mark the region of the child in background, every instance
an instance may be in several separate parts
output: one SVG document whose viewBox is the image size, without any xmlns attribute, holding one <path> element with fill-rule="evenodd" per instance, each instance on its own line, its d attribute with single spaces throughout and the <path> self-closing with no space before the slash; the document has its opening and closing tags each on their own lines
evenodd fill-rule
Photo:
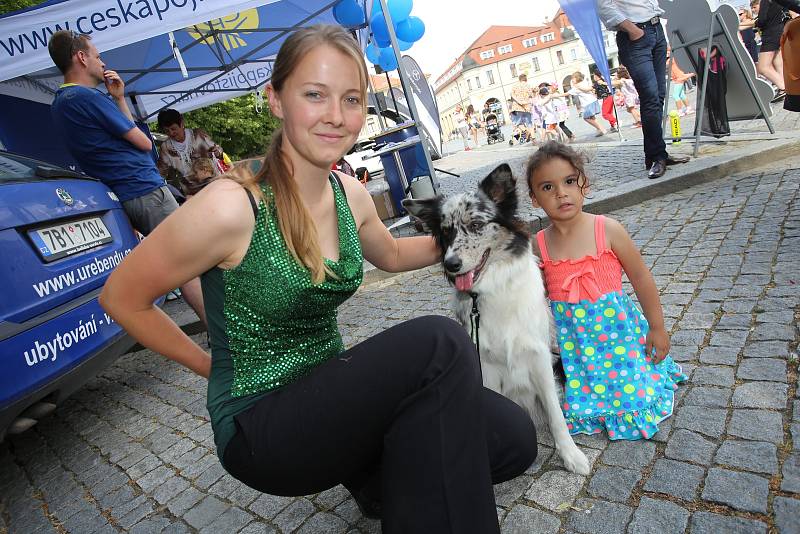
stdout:
<svg viewBox="0 0 800 534">
<path fill-rule="evenodd" d="M 601 107 L 598 101 L 591 83 L 587 82 L 581 72 L 577 71 L 572 75 L 571 82 L 571 88 L 567 93 L 578 98 L 579 103 L 584 121 L 597 130 L 596 137 L 604 136 L 606 132 L 599 123 L 595 117 L 601 113 Z"/>
<path fill-rule="evenodd" d="M 658 430 L 658 423 L 672 414 L 674 394 L 677 383 L 687 379 L 680 367 L 668 356 L 670 341 L 666 331 L 657 287 L 636 246 L 620 223 L 612 219 L 583 212 L 582 207 L 589 186 L 582 157 L 573 149 L 558 142 L 547 142 L 531 157 L 527 165 L 526 174 L 531 199 L 535 207 L 542 207 L 552 224 L 536 234 L 536 239 L 554 319 L 566 380 L 563 411 L 571 433 L 595 434 L 606 430 L 611 440 L 651 438 Z M 624 269 L 641 304 L 644 314 L 622 290 L 622 273 Z"/>
<path fill-rule="evenodd" d="M 685 82 L 696 75 L 693 73 L 685 73 L 678 64 L 677 60 L 672 60 L 671 74 L 672 88 L 671 95 L 677 110 L 680 117 L 694 113 L 694 111 L 691 107 L 685 89 Z M 668 54 L 667 59 L 668 65 L 670 60 Z"/>
<path fill-rule="evenodd" d="M 633 128 L 641 128 L 641 118 L 639 110 L 639 96 L 634 84 L 626 67 L 620 65 L 616 74 L 617 78 L 613 82 L 614 86 L 619 89 L 624 99 L 624 104 L 627 111 L 634 118 Z"/>
</svg>

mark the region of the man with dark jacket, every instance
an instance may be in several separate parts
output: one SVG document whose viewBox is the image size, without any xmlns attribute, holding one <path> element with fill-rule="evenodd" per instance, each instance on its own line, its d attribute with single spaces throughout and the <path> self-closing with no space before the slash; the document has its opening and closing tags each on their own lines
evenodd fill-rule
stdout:
<svg viewBox="0 0 800 534">
<path fill-rule="evenodd" d="M 645 162 L 649 178 L 654 179 L 663 176 L 668 165 L 687 162 L 688 158 L 669 155 L 666 151 L 662 125 L 664 102 L 666 87 L 666 64 L 667 42 L 660 20 L 663 11 L 659 6 L 658 0 L 596 0 L 599 15 L 608 30 L 617 31 L 616 36 L 620 62 L 628 69 L 640 98 L 641 120 L 644 140 Z"/>
</svg>

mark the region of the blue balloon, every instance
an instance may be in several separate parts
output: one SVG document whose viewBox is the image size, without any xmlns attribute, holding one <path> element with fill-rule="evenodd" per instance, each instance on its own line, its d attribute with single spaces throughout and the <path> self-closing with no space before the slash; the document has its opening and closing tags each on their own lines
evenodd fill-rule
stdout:
<svg viewBox="0 0 800 534">
<path fill-rule="evenodd" d="M 379 46 L 384 47 L 389 46 L 391 42 L 387 25 L 383 13 L 377 13 L 370 19 L 370 26 L 375 39 Z"/>
<path fill-rule="evenodd" d="M 366 56 L 369 62 L 373 64 L 379 64 L 380 56 L 380 48 L 374 43 L 369 43 L 366 48 L 365 51 Z"/>
<path fill-rule="evenodd" d="M 400 51 L 406 51 L 410 49 L 413 45 L 413 43 L 411 43 L 398 39 L 398 44 Z"/>
<path fill-rule="evenodd" d="M 355 0 L 342 0 L 334 6 L 333 11 L 334 18 L 341 26 L 352 27 L 363 25 L 366 21 L 365 13 Z"/>
<path fill-rule="evenodd" d="M 380 50 L 379 66 L 385 71 L 391 71 L 397 69 L 398 65 L 394 52 L 391 46 L 382 48 Z"/>
<path fill-rule="evenodd" d="M 389 13 L 395 25 L 400 22 L 407 19 L 409 17 L 413 7 L 413 0 L 387 0 Z"/>
<path fill-rule="evenodd" d="M 425 26 L 423 22 L 419 17 L 411 16 L 396 25 L 396 34 L 398 38 L 404 41 L 413 43 L 420 39 L 424 34 L 425 30 Z"/>
</svg>

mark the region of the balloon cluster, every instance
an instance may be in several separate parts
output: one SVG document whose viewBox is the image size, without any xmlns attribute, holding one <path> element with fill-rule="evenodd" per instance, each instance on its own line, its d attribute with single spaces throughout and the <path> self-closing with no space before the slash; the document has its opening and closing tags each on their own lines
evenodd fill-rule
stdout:
<svg viewBox="0 0 800 534">
<path fill-rule="evenodd" d="M 395 70 L 398 66 L 395 54 L 392 48 L 385 15 L 378 0 L 374 0 L 372 15 L 369 22 L 372 38 L 365 51 L 367 59 L 374 65 L 378 65 L 385 71 Z M 397 39 L 400 51 L 406 51 L 425 34 L 425 25 L 421 19 L 411 15 L 414 0 L 387 0 L 387 6 Z M 348 27 L 355 27 L 364 25 L 366 18 L 364 12 L 355 0 L 341 0 L 334 8 L 333 12 L 336 20 L 342 25 Z"/>
</svg>

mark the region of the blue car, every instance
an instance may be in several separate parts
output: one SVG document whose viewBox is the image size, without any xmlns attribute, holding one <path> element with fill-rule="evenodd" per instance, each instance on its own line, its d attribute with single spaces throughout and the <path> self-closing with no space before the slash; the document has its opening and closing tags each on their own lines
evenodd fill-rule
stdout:
<svg viewBox="0 0 800 534">
<path fill-rule="evenodd" d="M 135 343 L 98 305 L 98 297 L 107 276 L 139 242 L 115 194 L 98 180 L 42 162 L 0 151 L 0 370 L 0 442 L 8 435 L 21 432 L 32 426 L 96 373 L 129 349 Z"/>
</svg>

